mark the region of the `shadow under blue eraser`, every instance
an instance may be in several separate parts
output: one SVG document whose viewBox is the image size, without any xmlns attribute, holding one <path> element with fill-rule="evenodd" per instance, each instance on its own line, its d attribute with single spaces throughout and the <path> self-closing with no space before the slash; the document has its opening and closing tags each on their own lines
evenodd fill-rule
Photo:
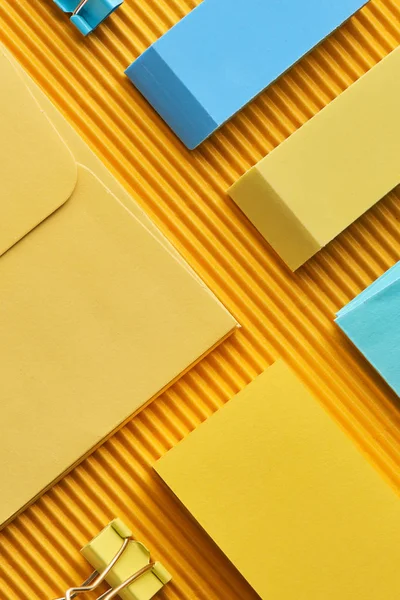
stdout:
<svg viewBox="0 0 400 600">
<path fill-rule="evenodd" d="M 298 3 L 291 0 L 202 0 L 204 1 L 157 41 L 129 66 L 126 73 L 132 82 L 189 149 L 197 146 L 364 5 L 367 0 L 343 0 L 336 2 L 329 0 L 304 0 Z"/>
</svg>

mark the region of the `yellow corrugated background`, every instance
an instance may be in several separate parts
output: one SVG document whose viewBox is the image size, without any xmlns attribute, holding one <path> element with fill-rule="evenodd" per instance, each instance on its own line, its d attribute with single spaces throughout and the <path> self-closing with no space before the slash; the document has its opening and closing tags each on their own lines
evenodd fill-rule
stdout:
<svg viewBox="0 0 400 600">
<path fill-rule="evenodd" d="M 295 274 L 289 272 L 224 193 L 227 187 L 245 171 L 400 43 L 400 0 L 373 0 L 358 14 L 195 152 L 187 152 L 124 76 L 123 71 L 133 59 L 197 4 L 197 0 L 128 0 L 90 39 L 83 39 L 50 0 L 0 0 L 0 38 L 146 210 L 244 327 L 153 403 L 0 534 L 0 598 L 8 600 L 49 599 L 60 596 L 66 587 L 83 579 L 90 569 L 77 550 L 116 514 L 131 524 L 136 534 L 173 573 L 174 581 L 159 598 L 216 600 L 257 598 L 253 591 L 156 478 L 151 468 L 155 460 L 281 355 L 315 392 L 392 484 L 400 491 L 400 402 L 337 330 L 333 323 L 333 313 L 400 258 L 400 192 L 398 188 Z"/>
</svg>

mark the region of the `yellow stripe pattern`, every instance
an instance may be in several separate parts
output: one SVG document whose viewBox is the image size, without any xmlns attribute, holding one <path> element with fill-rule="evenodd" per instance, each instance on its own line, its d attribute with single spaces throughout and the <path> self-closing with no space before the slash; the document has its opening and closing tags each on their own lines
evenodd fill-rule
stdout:
<svg viewBox="0 0 400 600">
<path fill-rule="evenodd" d="M 256 600 L 254 592 L 173 498 L 152 470 L 154 461 L 280 356 L 288 362 L 395 488 L 400 490 L 400 418 L 398 400 L 333 324 L 334 313 L 400 258 L 400 189 L 395 190 L 295 274 L 288 270 L 226 195 L 227 188 L 241 175 L 400 43 L 400 0 L 374 0 L 193 153 L 185 149 L 122 73 L 132 60 L 196 5 L 196 0 L 129 0 L 93 35 L 85 40 L 51 0 L 3 0 L 0 4 L 0 38 L 143 207 L 244 327 L 154 402 L 0 534 L 0 587 L 6 600 L 59 597 L 68 586 L 84 579 L 90 569 L 77 550 L 115 516 L 121 517 L 175 577 L 160 595 L 160 600 Z"/>
</svg>

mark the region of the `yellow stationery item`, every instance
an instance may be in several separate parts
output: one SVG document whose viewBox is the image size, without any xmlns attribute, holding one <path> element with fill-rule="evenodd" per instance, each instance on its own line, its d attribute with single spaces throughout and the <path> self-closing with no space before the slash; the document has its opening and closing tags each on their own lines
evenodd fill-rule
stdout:
<svg viewBox="0 0 400 600">
<path fill-rule="evenodd" d="M 400 593 L 398 566 L 400 559 L 400 503 L 399 499 L 293 373 L 283 362 L 277 362 L 252 382 L 220 410 L 163 457 L 155 466 L 157 472 L 264 600 L 396 600 Z"/>
<path fill-rule="evenodd" d="M 133 539 L 133 535 L 129 528 L 119 519 L 115 519 L 88 544 L 81 551 L 83 555 L 97 572 L 101 573 L 108 569 L 110 570 L 104 578 L 118 595 L 124 600 L 148 600 L 160 591 L 172 578 L 166 569 L 158 562 L 152 562 L 148 549 L 141 543 Z"/>
<path fill-rule="evenodd" d="M 99 158 L 92 151 L 82 138 L 52 103 L 47 96 L 12 57 L 0 43 L 0 52 L 6 55 L 36 100 L 74 156 L 76 163 L 84 165 L 92 171 L 106 186 L 151 232 L 196 278 L 195 273 L 186 262 L 155 225 L 152 221 L 105 166 Z"/>
<path fill-rule="evenodd" d="M 106 582 L 112 587 L 99 596 L 97 600 L 111 600 L 118 596 L 123 600 L 149 600 L 163 588 L 165 584 L 173 578 L 161 563 L 152 561 L 149 551 L 143 544 L 135 540 L 129 528 L 119 519 L 114 519 L 90 542 L 81 551 L 84 556 L 95 570 L 81 585 L 69 588 L 63 597 L 57 600 L 70 600 L 83 593 L 96 591 L 101 584 Z"/>
<path fill-rule="evenodd" d="M 1 400 L 0 407 L 0 477 L 3 484 L 0 502 L 0 524 L 6 522 L 152 398 L 234 330 L 237 324 L 233 318 L 149 222 L 141 211 L 60 117 L 54 119 L 58 132 L 51 121 L 57 113 L 47 101 L 41 105 L 40 93 L 0 47 L 0 75 L 2 83 L 0 120 L 1 148 L 0 251 L 1 330 L 0 359 Z"/>
<path fill-rule="evenodd" d="M 385 58 L 238 180 L 229 190 L 229 194 L 290 268 L 295 270 L 386 194 L 400 183 L 400 113 L 399 108 L 400 86 L 400 46 Z"/>
</svg>

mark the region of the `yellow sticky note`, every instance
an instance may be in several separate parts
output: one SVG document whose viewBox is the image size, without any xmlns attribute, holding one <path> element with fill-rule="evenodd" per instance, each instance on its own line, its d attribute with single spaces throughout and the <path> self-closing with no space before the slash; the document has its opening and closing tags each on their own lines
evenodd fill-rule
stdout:
<svg viewBox="0 0 400 600">
<path fill-rule="evenodd" d="M 0 499 L 0 525 L 10 519 L 101 441 L 235 329 L 237 323 L 106 170 L 49 104 L 39 105 L 40 94 L 5 52 L 0 51 L 0 74 L 2 85 L 0 132 L 6 132 L 7 156 L 0 163 L 1 198 L 0 213 L 8 227 L 0 227 L 0 284 L 1 296 L 0 327 L 0 371 L 1 391 L 0 414 L 0 478 L 4 483 Z"/>
<path fill-rule="evenodd" d="M 154 467 L 161 477 L 264 600 L 396 600 L 400 593 L 398 570 L 400 558 L 400 500 L 287 366 L 282 362 L 276 362 L 221 409 L 162 458 Z"/>
<path fill-rule="evenodd" d="M 105 580 L 115 589 L 126 581 L 133 575 L 154 561 L 152 569 L 142 575 L 131 584 L 122 590 L 119 595 L 122 600 L 149 600 L 163 588 L 165 584 L 171 581 L 172 577 L 162 564 L 153 560 L 148 549 L 139 541 L 131 540 Z M 89 543 L 81 550 L 82 554 L 95 570 L 101 573 L 111 562 L 121 548 L 125 539 L 130 538 L 132 533 L 126 525 L 119 519 L 114 519 Z"/>
<path fill-rule="evenodd" d="M 399 108 L 400 86 L 400 47 L 385 58 L 238 180 L 227 192 L 291 269 L 295 270 L 348 226 L 385 195 L 400 183 L 400 113 Z"/>
</svg>

